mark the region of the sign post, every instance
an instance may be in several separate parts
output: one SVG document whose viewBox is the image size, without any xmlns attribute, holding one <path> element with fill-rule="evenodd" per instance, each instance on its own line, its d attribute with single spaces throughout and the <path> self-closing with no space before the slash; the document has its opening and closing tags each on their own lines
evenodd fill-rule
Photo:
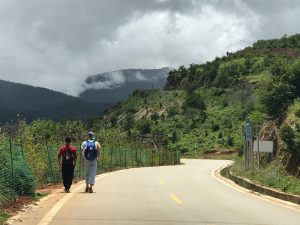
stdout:
<svg viewBox="0 0 300 225">
<path fill-rule="evenodd" d="M 253 153 L 252 136 L 252 130 L 251 126 L 250 119 L 249 117 L 246 118 L 245 135 L 245 165 L 246 169 L 249 169 L 251 165 L 251 169 L 253 169 Z"/>
</svg>

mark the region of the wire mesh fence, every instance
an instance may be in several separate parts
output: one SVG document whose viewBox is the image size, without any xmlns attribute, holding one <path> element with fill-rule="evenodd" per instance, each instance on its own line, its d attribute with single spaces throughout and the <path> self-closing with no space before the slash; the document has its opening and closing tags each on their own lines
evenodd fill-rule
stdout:
<svg viewBox="0 0 300 225">
<path fill-rule="evenodd" d="M 61 170 L 57 158 L 59 146 L 49 146 L 45 144 L 36 143 L 34 149 L 27 149 L 23 146 L 14 144 L 11 138 L 0 139 L 0 209 L 2 209 L 16 200 L 17 196 L 33 196 L 35 192 L 36 187 L 51 184 L 62 182 Z M 147 149 L 136 147 L 134 148 L 118 146 L 102 146 L 101 151 L 101 159 L 97 170 L 98 174 L 121 169 L 135 167 L 155 166 L 166 165 L 173 165 L 180 164 L 180 151 L 171 151 L 164 149 Z M 80 144 L 74 144 L 77 148 L 78 157 L 74 173 L 74 179 L 79 180 L 84 178 L 85 172 L 82 163 Z"/>
<path fill-rule="evenodd" d="M 34 196 L 36 184 L 30 168 L 26 159 L 22 148 L 18 146 L 14 146 L 10 140 L 0 144 L 0 209 L 15 201 L 18 196 Z"/>
</svg>

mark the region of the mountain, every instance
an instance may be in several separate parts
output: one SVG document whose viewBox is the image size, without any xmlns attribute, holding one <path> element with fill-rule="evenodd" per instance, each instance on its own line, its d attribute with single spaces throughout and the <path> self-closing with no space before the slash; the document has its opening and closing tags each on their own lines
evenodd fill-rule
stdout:
<svg viewBox="0 0 300 225">
<path fill-rule="evenodd" d="M 86 79 L 84 86 L 87 89 L 79 95 L 80 98 L 85 101 L 93 103 L 100 103 L 113 102 L 115 103 L 126 99 L 131 93 L 137 89 L 163 89 L 166 83 L 167 77 L 171 68 L 165 67 L 160 69 L 127 69 L 116 71 L 104 73 L 96 75 L 90 76 Z"/>
<path fill-rule="evenodd" d="M 109 103 L 103 104 L 91 104 L 83 101 L 78 98 L 55 91 L 44 88 L 0 80 L 0 121 L 4 122 L 16 118 L 17 114 L 20 114 L 24 116 L 26 120 L 31 121 L 38 118 L 52 119 L 55 120 L 93 117 L 100 114 L 105 109 L 113 105 Z"/>
<path fill-rule="evenodd" d="M 257 42 L 252 46 L 234 53 L 229 53 L 223 57 L 217 57 L 212 61 L 201 64 L 191 64 L 187 67 L 181 66 L 170 71 L 164 90 L 152 90 L 136 91 L 125 101 L 108 110 L 103 117 L 101 127 L 122 129 L 126 135 L 134 140 L 142 135 L 152 137 L 152 143 L 156 141 L 155 134 L 159 135 L 163 134 L 168 139 L 166 145 L 168 149 L 179 150 L 188 157 L 193 157 L 197 154 L 201 155 L 208 150 L 216 150 L 233 149 L 243 151 L 244 141 L 243 127 L 248 116 L 252 124 L 253 132 L 257 132 L 261 140 L 273 140 L 275 146 L 273 157 L 284 165 L 290 173 L 300 177 L 300 53 L 299 49 L 300 35 L 293 36 Z M 265 157 L 261 161 L 270 162 L 271 158 Z"/>
</svg>

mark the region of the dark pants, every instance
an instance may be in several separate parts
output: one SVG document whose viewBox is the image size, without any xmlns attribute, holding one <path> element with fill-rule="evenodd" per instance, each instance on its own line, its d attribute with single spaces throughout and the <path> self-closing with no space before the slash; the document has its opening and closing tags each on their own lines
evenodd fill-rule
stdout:
<svg viewBox="0 0 300 225">
<path fill-rule="evenodd" d="M 74 172 L 74 168 L 73 164 L 62 164 L 62 174 L 63 182 L 65 189 L 70 189 L 70 186 L 71 188 Z"/>
</svg>

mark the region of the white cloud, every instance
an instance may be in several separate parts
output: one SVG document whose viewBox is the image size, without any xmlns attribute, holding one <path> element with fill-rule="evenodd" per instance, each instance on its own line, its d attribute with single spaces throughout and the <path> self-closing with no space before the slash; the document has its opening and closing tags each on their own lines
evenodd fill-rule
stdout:
<svg viewBox="0 0 300 225">
<path fill-rule="evenodd" d="M 83 83 L 83 87 L 87 89 L 109 89 L 117 87 L 125 83 L 126 82 L 126 78 L 125 77 L 121 71 L 114 71 L 108 73 L 102 74 L 102 80 L 97 81 L 93 80 L 93 82 L 89 84 L 85 83 L 84 85 Z"/>
<path fill-rule="evenodd" d="M 198 15 L 191 16 L 178 13 L 162 12 L 155 12 L 136 16 L 127 24 L 119 28 L 116 37 L 114 41 L 106 41 L 99 43 L 98 47 L 99 51 L 103 51 L 105 56 L 101 60 L 103 64 L 114 62 L 120 68 L 126 68 L 136 64 L 136 67 L 155 67 L 170 66 L 175 67 L 183 64 L 187 65 L 194 62 L 202 62 L 224 54 L 227 51 L 231 51 L 239 49 L 250 43 L 253 39 L 252 32 L 255 31 L 255 26 L 258 22 L 254 16 L 247 15 L 243 18 L 240 18 L 235 15 L 225 14 L 217 11 L 214 7 L 208 6 L 202 8 Z"/>
<path fill-rule="evenodd" d="M 276 1 L 273 5 L 265 1 L 219 0 L 150 0 L 146 1 L 134 0 L 115 0 L 89 1 L 55 0 L 42 1 L 32 0 L 22 1 L 0 0 L 0 79 L 42 86 L 74 95 L 78 95 L 85 88 L 83 84 L 87 76 L 127 68 L 158 68 L 166 66 L 175 67 L 192 63 L 202 63 L 224 54 L 228 51 L 234 51 L 247 46 L 258 39 L 272 35 L 290 34 L 298 31 L 299 5 L 292 1 Z M 96 87 L 104 87 L 123 82 L 121 74 L 111 74 L 111 82 L 100 84 Z M 282 19 L 285 15 L 294 16 L 293 21 Z M 136 79 L 144 79 L 139 74 Z"/>
</svg>

